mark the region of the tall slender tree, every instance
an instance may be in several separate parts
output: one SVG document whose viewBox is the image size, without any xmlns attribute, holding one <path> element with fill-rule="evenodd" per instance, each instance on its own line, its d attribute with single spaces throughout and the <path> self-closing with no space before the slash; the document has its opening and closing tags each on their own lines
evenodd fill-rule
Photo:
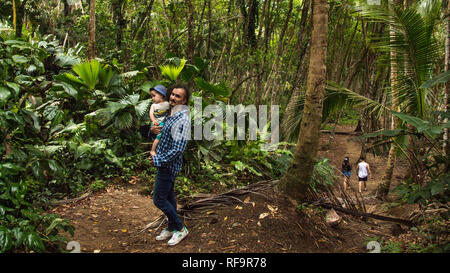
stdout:
<svg viewBox="0 0 450 273">
<path fill-rule="evenodd" d="M 25 6 L 27 2 L 27 0 L 13 0 L 13 19 L 16 37 L 21 37 L 22 35 L 22 31 L 23 23 L 25 15 Z"/>
<path fill-rule="evenodd" d="M 385 171 L 382 180 L 377 189 L 377 198 L 381 199 L 385 199 L 388 195 L 395 165 L 396 157 L 396 146 L 393 144 L 391 144 L 388 155 Z M 396 51 L 392 48 L 390 52 L 390 79 L 391 89 L 394 96 L 392 103 L 392 107 L 396 112 L 398 108 L 398 103 L 395 98 L 398 98 L 398 92 L 396 93 L 398 86 L 398 68 Z M 395 37 L 395 32 L 393 28 L 393 21 L 390 26 L 390 37 L 391 43 L 394 43 Z M 392 130 L 396 129 L 397 125 L 397 120 L 393 115 L 391 118 L 391 128 Z M 402 4 L 397 1 L 396 4 Z"/>
<path fill-rule="evenodd" d="M 301 200 L 307 197 L 309 185 L 316 159 L 318 148 L 322 115 L 323 101 L 325 92 L 326 74 L 327 49 L 328 45 L 328 10 L 329 8 L 327 0 L 312 0 L 312 6 L 313 26 L 311 40 L 311 53 L 307 81 L 307 87 L 303 115 L 298 139 L 293 159 L 285 175 L 280 181 L 278 187 L 283 192 L 298 200 Z"/>
<path fill-rule="evenodd" d="M 90 59 L 94 59 L 95 57 L 95 28 L 96 30 L 95 21 L 95 0 L 90 0 L 90 4 L 89 7 L 90 11 L 89 22 L 89 32 L 88 51 L 88 58 Z"/>
<path fill-rule="evenodd" d="M 443 8 L 445 10 L 444 14 L 446 19 L 446 26 L 445 49 L 445 70 L 448 71 L 450 70 L 450 0 L 447 0 L 447 6 Z M 447 113 L 450 109 L 450 82 L 446 82 L 445 87 L 445 110 Z M 449 130 L 450 129 L 446 128 L 444 134 L 444 152 L 448 158 L 450 155 L 450 145 L 448 144 Z"/>
</svg>

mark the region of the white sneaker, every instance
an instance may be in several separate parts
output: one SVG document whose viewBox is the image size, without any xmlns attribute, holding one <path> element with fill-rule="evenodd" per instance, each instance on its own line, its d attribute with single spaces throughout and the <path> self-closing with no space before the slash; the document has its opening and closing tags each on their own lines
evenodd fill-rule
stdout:
<svg viewBox="0 0 450 273">
<path fill-rule="evenodd" d="M 174 233 L 173 231 L 169 231 L 166 227 L 156 238 L 156 240 L 161 241 L 161 240 L 165 240 L 171 238 Z"/>
<path fill-rule="evenodd" d="M 183 226 L 183 229 L 180 231 L 174 231 L 172 238 L 168 241 L 168 245 L 173 246 L 177 244 L 182 240 L 188 235 L 188 231 L 186 227 Z"/>
</svg>

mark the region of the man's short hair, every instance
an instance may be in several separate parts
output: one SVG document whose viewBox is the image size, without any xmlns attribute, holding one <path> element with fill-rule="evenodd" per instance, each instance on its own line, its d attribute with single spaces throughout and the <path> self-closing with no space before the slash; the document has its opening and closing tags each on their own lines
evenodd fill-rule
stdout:
<svg viewBox="0 0 450 273">
<path fill-rule="evenodd" d="M 190 98 L 191 94 L 188 86 L 184 84 L 175 84 L 171 86 L 170 86 L 167 91 L 166 98 L 169 102 L 171 94 L 174 88 L 175 89 L 184 89 L 185 93 L 186 102 L 185 105 L 188 105 Z"/>
</svg>

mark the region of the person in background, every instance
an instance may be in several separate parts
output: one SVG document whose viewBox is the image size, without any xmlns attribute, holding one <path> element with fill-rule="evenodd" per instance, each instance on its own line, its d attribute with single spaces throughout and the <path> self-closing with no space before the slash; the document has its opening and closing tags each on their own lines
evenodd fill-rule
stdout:
<svg viewBox="0 0 450 273">
<path fill-rule="evenodd" d="M 343 162 L 342 165 L 342 171 L 344 178 L 344 190 L 346 190 L 350 179 L 351 173 L 352 168 L 350 163 L 349 161 L 349 157 L 345 157 Z"/>
<path fill-rule="evenodd" d="M 367 182 L 369 176 L 371 176 L 371 173 L 369 164 L 366 162 L 364 157 L 361 157 L 357 167 L 358 174 L 359 188 L 359 193 L 361 193 L 362 185 L 363 182 L 364 184 L 364 191 L 367 191 L 367 186 L 366 182 Z"/>
</svg>

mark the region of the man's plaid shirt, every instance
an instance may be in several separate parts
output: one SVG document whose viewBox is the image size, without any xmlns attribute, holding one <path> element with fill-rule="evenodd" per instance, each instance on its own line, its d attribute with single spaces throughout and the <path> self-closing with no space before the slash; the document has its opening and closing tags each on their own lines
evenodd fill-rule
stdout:
<svg viewBox="0 0 450 273">
<path fill-rule="evenodd" d="M 183 153 L 187 145 L 187 142 L 190 138 L 190 132 L 191 128 L 189 112 L 187 107 L 165 118 L 163 127 L 160 133 L 161 137 L 156 149 L 156 156 L 153 156 L 154 164 L 157 167 L 161 167 L 168 168 L 172 175 L 176 176 L 182 168 Z"/>
</svg>

